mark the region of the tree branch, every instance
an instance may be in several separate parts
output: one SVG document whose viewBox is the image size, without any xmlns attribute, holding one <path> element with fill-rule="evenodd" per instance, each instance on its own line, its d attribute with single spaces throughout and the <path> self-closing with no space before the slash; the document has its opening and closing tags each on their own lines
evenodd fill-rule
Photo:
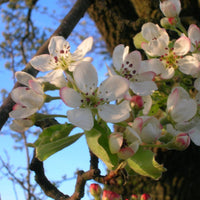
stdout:
<svg viewBox="0 0 200 200">
<path fill-rule="evenodd" d="M 52 35 L 40 48 L 35 55 L 35 56 L 48 53 L 48 45 L 51 37 L 54 36 L 59 35 L 65 37 L 63 38 L 67 38 L 70 34 L 76 25 L 83 16 L 85 12 L 86 12 L 88 8 L 93 2 L 93 0 L 77 0 L 77 2 L 76 2 L 71 10 L 65 17 L 58 28 L 55 31 Z M 11 111 L 14 104 L 16 104 L 12 101 L 10 93 L 7 98 L 4 102 L 0 108 L 0 130 L 6 122 L 9 116 L 9 112 Z M 36 76 L 38 72 L 38 71 L 31 66 L 30 63 L 28 63 L 23 71 L 24 71 L 34 76 Z M 20 86 L 21 85 L 17 82 L 13 88 L 13 89 Z"/>
</svg>

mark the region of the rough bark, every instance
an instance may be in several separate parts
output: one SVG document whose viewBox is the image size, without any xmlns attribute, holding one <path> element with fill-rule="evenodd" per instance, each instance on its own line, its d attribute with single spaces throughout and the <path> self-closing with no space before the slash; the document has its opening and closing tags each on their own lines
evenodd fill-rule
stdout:
<svg viewBox="0 0 200 200">
<path fill-rule="evenodd" d="M 173 151 L 163 152 L 159 149 L 157 150 L 157 161 L 164 164 L 168 171 L 164 173 L 162 178 L 159 180 L 153 180 L 149 178 L 138 176 L 130 176 L 128 181 L 122 186 L 118 186 L 112 189 L 122 193 L 125 200 L 131 193 L 150 193 L 154 200 L 185 200 L 200 199 L 200 194 L 198 190 L 200 179 L 200 159 L 200 148 L 192 145 L 185 151 L 181 152 Z M 130 46 L 130 50 L 134 50 L 134 47 L 132 39 L 135 34 L 141 31 L 141 27 L 144 22 L 151 21 L 155 23 L 159 23 L 161 17 L 163 16 L 159 9 L 159 0 L 122 0 L 95 0 L 95 2 L 88 10 L 90 16 L 95 22 L 107 45 L 108 49 L 111 54 L 115 46 L 121 43 L 122 44 Z M 198 0 L 182 0 L 182 10 L 180 15 L 183 23 L 187 28 L 190 23 L 195 23 L 199 25 L 200 20 L 199 9 L 199 4 Z"/>
</svg>

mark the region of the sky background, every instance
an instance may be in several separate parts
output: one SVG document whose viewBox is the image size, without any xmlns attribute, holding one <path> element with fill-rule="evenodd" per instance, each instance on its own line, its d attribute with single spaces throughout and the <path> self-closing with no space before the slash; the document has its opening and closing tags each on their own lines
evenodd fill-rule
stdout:
<svg viewBox="0 0 200 200">
<path fill-rule="evenodd" d="M 69 147 L 55 154 L 49 158 L 44 162 L 44 166 L 45 170 L 47 176 L 50 181 L 57 181 L 61 180 L 63 175 L 66 175 L 67 180 L 62 183 L 59 188 L 64 194 L 72 195 L 74 191 L 75 181 L 75 173 L 78 169 L 87 171 L 89 168 L 89 153 L 87 145 L 83 135 L 77 142 L 73 144 Z M 6 126 L 4 126 L 0 134 L 0 155 L 6 163 L 8 160 L 10 164 L 14 166 L 12 168 L 16 173 L 25 172 L 22 170 L 16 170 L 16 167 L 26 167 L 25 151 L 14 150 L 13 146 L 17 145 L 16 144 L 9 134 L 9 128 Z M 18 185 L 14 187 L 11 181 L 9 181 L 7 177 L 2 177 L 2 174 L 0 174 L 0 194 L 1 200 L 13 200 L 17 199 L 14 191 L 16 191 L 19 200 L 25 200 L 23 192 Z M 5 89 L 10 92 L 14 84 L 13 80 L 12 73 L 4 68 L 4 60 L 0 60 L 0 90 Z M 33 18 L 35 19 L 34 21 L 37 25 L 42 27 L 49 26 L 56 29 L 59 24 L 58 21 L 48 17 L 37 12 L 35 12 Z M 106 62 L 109 63 L 109 61 L 103 61 L 104 55 L 99 55 L 97 59 L 97 55 L 93 62 L 94 66 L 98 69 L 99 78 L 99 82 L 101 82 L 105 79 L 106 67 Z M 47 6 L 49 11 L 53 13 L 53 10 L 56 10 L 57 16 L 58 19 L 62 19 L 62 15 L 68 12 L 69 8 L 68 7 L 67 12 L 63 9 L 60 13 L 59 11 L 60 7 L 59 3 L 55 3 L 59 1 L 50 0 L 48 5 L 45 4 L 45 0 L 40 0 L 37 5 Z M 66 113 L 66 109 L 65 104 L 61 102 L 56 105 L 60 112 L 64 114 Z M 1 33 L 4 27 L 3 21 L 0 21 L 0 41 L 4 40 Z M 85 190 L 86 194 L 84 200 L 90 199 L 87 193 L 91 180 L 86 185 Z M 105 174 L 106 167 L 100 160 L 100 168 L 103 174 Z M 92 30 L 95 31 L 96 29 L 94 23 L 90 20 L 88 23 L 92 26 Z M 75 30 L 79 33 L 80 26 L 78 25 L 73 32 L 73 35 Z M 55 108 L 55 103 L 50 105 L 50 109 Z M 80 23 L 84 23 L 84 21 L 89 19 L 84 17 Z M 34 142 L 33 138 L 29 137 L 29 142 Z M 76 46 L 72 46 L 72 53 L 76 48 Z M 71 35 L 67 40 L 70 42 Z M 34 174 L 33 172 L 32 180 L 34 180 Z M 81 132 L 78 129 L 77 132 Z M 30 149 L 30 152 L 34 151 Z M 6 156 L 8 153 L 8 157 Z"/>
</svg>

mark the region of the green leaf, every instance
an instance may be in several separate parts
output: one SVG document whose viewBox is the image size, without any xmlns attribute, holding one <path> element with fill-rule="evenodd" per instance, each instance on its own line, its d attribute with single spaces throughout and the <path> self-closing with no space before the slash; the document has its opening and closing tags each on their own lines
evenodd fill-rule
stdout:
<svg viewBox="0 0 200 200">
<path fill-rule="evenodd" d="M 38 139 L 33 145 L 36 149 L 36 156 L 39 160 L 43 161 L 55 153 L 70 145 L 79 139 L 83 134 L 83 133 L 76 134 L 71 136 L 69 136 L 70 133 L 74 127 L 74 126 L 70 124 L 66 124 L 60 125 L 61 124 L 57 125 L 54 125 L 45 129 L 44 130 L 40 135 Z"/>
<path fill-rule="evenodd" d="M 112 169 L 117 165 L 118 161 L 118 157 L 110 152 L 108 141 L 108 138 L 110 134 L 110 129 L 106 126 L 103 127 L 97 124 L 96 123 L 93 129 L 89 131 L 85 131 L 85 132 L 87 143 L 91 151 L 99 158 L 105 163 L 108 168 L 108 169 Z"/>
<path fill-rule="evenodd" d="M 155 161 L 154 154 L 152 151 L 144 149 L 141 146 L 138 151 L 137 151 L 135 155 L 128 159 L 127 158 L 127 162 L 130 168 L 134 170 L 137 173 L 141 175 L 150 177 L 154 179 L 158 179 L 161 177 L 162 173 L 163 172 L 167 170 L 161 165 Z"/>
</svg>

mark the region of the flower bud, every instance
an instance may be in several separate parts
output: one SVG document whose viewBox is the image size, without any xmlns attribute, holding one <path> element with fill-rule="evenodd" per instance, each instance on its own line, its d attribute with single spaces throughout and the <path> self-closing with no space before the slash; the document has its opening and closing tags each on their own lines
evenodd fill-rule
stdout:
<svg viewBox="0 0 200 200">
<path fill-rule="evenodd" d="M 145 193 L 141 195 L 140 200 L 151 200 L 151 196 L 148 194 Z"/>
<path fill-rule="evenodd" d="M 169 18 L 178 16 L 181 10 L 181 5 L 180 0 L 165 0 L 162 2 L 160 2 L 160 8 L 162 12 L 165 16 Z"/>
<path fill-rule="evenodd" d="M 138 200 L 138 196 L 136 194 L 132 194 L 130 198 L 130 200 Z"/>
<path fill-rule="evenodd" d="M 95 197 L 100 196 L 101 192 L 101 186 L 100 188 L 99 184 L 96 184 L 94 183 L 90 185 L 90 190 L 89 190 L 91 194 L 91 195 Z"/>
<path fill-rule="evenodd" d="M 190 138 L 188 134 L 186 133 L 181 133 L 175 137 L 175 142 L 174 142 L 178 149 L 181 150 L 185 150 L 190 144 Z"/>
<path fill-rule="evenodd" d="M 190 144 L 190 138 L 188 134 L 186 133 L 181 133 L 177 135 L 173 138 L 173 140 L 168 144 L 168 148 L 170 149 L 174 149 L 179 150 L 181 151 L 186 149 Z"/>
<path fill-rule="evenodd" d="M 106 190 L 104 190 L 103 193 L 102 200 L 122 200 L 121 195 L 118 194 L 112 191 Z"/>
</svg>

